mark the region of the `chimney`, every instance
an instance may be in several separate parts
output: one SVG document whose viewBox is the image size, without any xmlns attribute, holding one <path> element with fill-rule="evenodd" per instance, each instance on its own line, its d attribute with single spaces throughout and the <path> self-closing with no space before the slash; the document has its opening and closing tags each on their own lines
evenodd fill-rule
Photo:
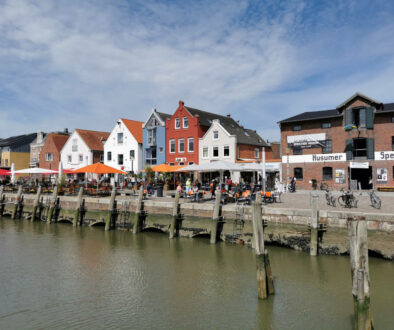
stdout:
<svg viewBox="0 0 394 330">
<path fill-rule="evenodd" d="M 65 134 L 68 134 L 69 133 L 68 128 L 65 128 L 64 131 Z"/>
<path fill-rule="evenodd" d="M 231 118 L 231 114 L 227 114 L 227 117 L 230 118 Z"/>
<path fill-rule="evenodd" d="M 179 106 L 184 106 L 184 103 L 181 99 L 179 102 Z"/>
<path fill-rule="evenodd" d="M 43 139 L 43 132 L 37 132 L 37 143 L 42 143 Z"/>
</svg>

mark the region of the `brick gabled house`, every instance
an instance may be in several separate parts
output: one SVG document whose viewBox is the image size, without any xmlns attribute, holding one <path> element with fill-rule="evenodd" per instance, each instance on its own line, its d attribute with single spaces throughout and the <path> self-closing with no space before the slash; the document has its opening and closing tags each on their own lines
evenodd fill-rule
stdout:
<svg viewBox="0 0 394 330">
<path fill-rule="evenodd" d="M 58 170 L 60 159 L 60 152 L 63 147 L 67 141 L 69 137 L 69 133 L 49 133 L 46 138 L 45 142 L 41 150 L 39 157 L 39 161 L 40 167 L 53 170 Z"/>
</svg>

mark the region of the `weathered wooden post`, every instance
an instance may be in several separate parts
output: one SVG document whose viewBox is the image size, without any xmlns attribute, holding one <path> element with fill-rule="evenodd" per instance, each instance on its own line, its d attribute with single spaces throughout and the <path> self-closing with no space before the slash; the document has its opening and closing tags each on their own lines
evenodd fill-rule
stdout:
<svg viewBox="0 0 394 330">
<path fill-rule="evenodd" d="M 42 190 L 42 188 L 43 187 L 39 186 L 37 192 L 36 197 L 34 201 L 32 214 L 31 217 L 31 222 L 34 222 L 36 220 L 37 212 L 39 208 L 40 198 Z"/>
<path fill-rule="evenodd" d="M 22 189 L 23 189 L 22 185 L 19 185 L 18 191 L 12 215 L 12 219 L 14 220 L 16 219 L 19 212 L 18 212 L 20 207 L 22 195 Z"/>
<path fill-rule="evenodd" d="M 262 221 L 262 206 L 261 195 L 257 193 L 256 200 L 252 205 L 254 240 L 256 255 L 257 280 L 258 288 L 258 297 L 261 299 L 266 299 L 268 295 L 274 294 L 274 289 L 273 278 L 269 258 L 268 252 L 265 248 L 264 239 L 264 227 Z M 265 213 L 265 207 L 264 210 Z"/>
<path fill-rule="evenodd" d="M 355 329 L 360 330 L 373 329 L 373 321 L 371 313 L 369 309 L 370 303 L 370 294 L 369 290 L 370 286 L 369 273 L 367 227 L 367 223 L 364 217 L 348 217 L 348 228 L 349 244 L 351 268 L 352 282 L 352 290 L 354 305 L 354 311 Z"/>
<path fill-rule="evenodd" d="M 312 193 L 310 197 L 311 199 L 311 206 L 312 210 L 310 228 L 310 255 L 313 256 L 317 256 L 318 250 L 318 235 L 319 219 L 318 202 L 318 198 L 319 198 L 317 194 Z"/>
<path fill-rule="evenodd" d="M 105 225 L 105 231 L 109 231 L 111 229 L 112 225 L 112 221 L 114 213 L 115 200 L 116 196 L 116 189 L 114 186 L 111 193 L 111 195 L 108 209 L 108 213 Z"/>
<path fill-rule="evenodd" d="M 1 184 L 0 189 L 0 217 L 2 217 L 4 212 L 5 206 L 5 195 L 3 193 L 4 186 L 2 185 Z"/>
<path fill-rule="evenodd" d="M 179 202 L 180 196 L 180 192 L 176 190 L 174 202 L 173 206 L 172 219 L 171 223 L 170 228 L 169 238 L 172 239 L 174 238 L 174 233 L 176 230 L 178 220 L 179 216 L 179 212 L 180 206 Z"/>
<path fill-rule="evenodd" d="M 221 190 L 217 190 L 215 194 L 215 199 L 216 197 L 213 214 L 213 219 L 211 227 L 210 242 L 212 244 L 216 244 L 217 238 L 218 227 L 221 219 L 221 210 L 222 212 L 221 203 Z"/>
<path fill-rule="evenodd" d="M 134 220 L 133 227 L 133 234 L 137 234 L 140 231 L 141 227 L 141 223 L 143 207 L 144 207 L 143 202 L 143 186 L 141 186 L 139 190 L 139 193 L 137 203 Z"/>
<path fill-rule="evenodd" d="M 84 188 L 82 187 L 80 187 L 78 194 L 77 204 L 78 206 L 74 214 L 73 222 L 73 226 L 76 226 L 83 222 L 83 212 L 84 210 L 82 209 L 83 199 L 83 192 Z"/>
<path fill-rule="evenodd" d="M 52 218 L 54 218 L 54 214 L 56 206 L 57 199 L 58 193 L 58 188 L 56 184 L 54 187 L 54 188 L 51 201 L 50 202 L 49 210 L 48 213 L 47 222 L 49 225 L 52 221 Z"/>
</svg>

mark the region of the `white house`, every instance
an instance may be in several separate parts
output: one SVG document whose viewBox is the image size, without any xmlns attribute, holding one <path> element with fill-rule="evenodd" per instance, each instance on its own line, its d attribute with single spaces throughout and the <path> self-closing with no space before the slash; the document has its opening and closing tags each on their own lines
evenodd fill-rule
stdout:
<svg viewBox="0 0 394 330">
<path fill-rule="evenodd" d="M 137 121 L 125 119 L 119 119 L 116 124 L 104 145 L 104 164 L 129 172 L 138 172 L 143 169 L 142 160 L 143 131 L 142 128 L 144 123 Z"/>
<path fill-rule="evenodd" d="M 60 155 L 61 161 L 64 169 L 75 169 L 98 162 L 103 161 L 104 143 L 109 136 L 109 132 L 103 132 L 79 129 L 76 129 L 67 141 L 61 150 Z"/>
</svg>

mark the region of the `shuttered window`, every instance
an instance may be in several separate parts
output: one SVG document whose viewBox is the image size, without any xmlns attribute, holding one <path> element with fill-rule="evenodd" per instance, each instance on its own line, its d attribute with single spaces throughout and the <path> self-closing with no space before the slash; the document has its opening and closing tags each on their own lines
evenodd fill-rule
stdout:
<svg viewBox="0 0 394 330">
<path fill-rule="evenodd" d="M 351 139 L 347 140 L 346 141 L 346 145 L 345 149 L 346 155 L 346 160 L 352 160 L 353 158 L 353 140 Z"/>
<path fill-rule="evenodd" d="M 367 139 L 367 158 L 370 159 L 374 159 L 374 139 Z"/>
<path fill-rule="evenodd" d="M 369 129 L 373 129 L 374 127 L 374 112 L 372 107 L 370 107 L 364 110 L 366 110 L 366 128 Z"/>
</svg>

